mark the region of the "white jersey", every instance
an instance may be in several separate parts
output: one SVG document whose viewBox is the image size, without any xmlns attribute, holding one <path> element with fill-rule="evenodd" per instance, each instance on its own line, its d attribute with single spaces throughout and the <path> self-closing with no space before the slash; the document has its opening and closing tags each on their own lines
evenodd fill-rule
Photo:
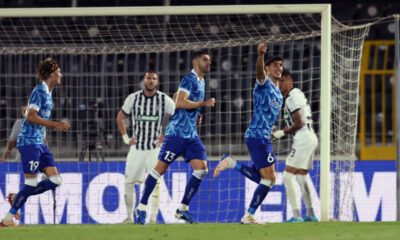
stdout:
<svg viewBox="0 0 400 240">
<path fill-rule="evenodd" d="M 14 122 L 11 133 L 10 132 L 9 140 L 14 140 L 16 141 L 21 130 L 23 122 L 24 119 L 22 118 L 20 119 L 18 119 Z"/>
<path fill-rule="evenodd" d="M 137 139 L 136 149 L 141 150 L 150 150 L 156 148 L 155 140 L 162 135 L 162 122 L 169 116 L 173 116 L 175 109 L 175 105 L 173 100 L 163 92 L 157 91 L 155 95 L 151 97 L 144 96 L 144 90 L 140 90 L 131 94 L 126 98 L 121 110 L 128 116 L 130 116 L 132 121 L 132 128 L 133 132 L 132 136 Z"/>
<path fill-rule="evenodd" d="M 293 125 L 294 121 L 291 115 L 300 110 L 302 113 L 302 122 L 304 123 L 303 127 L 296 132 L 293 138 L 293 142 L 291 151 L 286 161 L 286 166 L 291 166 L 298 169 L 303 169 L 308 170 L 312 169 L 313 165 L 313 157 L 318 145 L 318 140 L 316 135 L 313 130 L 312 125 L 312 116 L 310 107 L 304 94 L 301 90 L 297 88 L 293 88 L 286 97 L 285 102 L 284 112 L 284 116 L 286 123 L 289 127 Z"/>
<path fill-rule="evenodd" d="M 301 110 L 302 114 L 302 121 L 304 124 L 302 128 L 297 131 L 299 131 L 306 130 L 304 129 L 311 130 L 312 130 L 312 116 L 310 107 L 304 94 L 301 90 L 297 88 L 293 88 L 285 98 L 284 113 L 284 118 L 288 127 L 292 126 L 294 122 L 292 116 L 292 114 L 299 110 Z"/>
</svg>

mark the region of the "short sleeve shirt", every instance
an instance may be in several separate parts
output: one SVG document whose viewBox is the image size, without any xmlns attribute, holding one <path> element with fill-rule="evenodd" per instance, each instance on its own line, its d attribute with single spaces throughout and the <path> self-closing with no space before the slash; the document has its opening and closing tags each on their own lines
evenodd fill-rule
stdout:
<svg viewBox="0 0 400 240">
<path fill-rule="evenodd" d="M 29 101 L 27 109 L 20 133 L 19 133 L 17 142 L 17 146 L 23 146 L 35 144 L 44 144 L 45 127 L 31 123 L 26 120 L 27 112 L 31 109 L 38 111 L 38 116 L 46 120 L 50 118 L 52 106 L 52 94 L 49 90 L 48 85 L 44 82 L 36 86 L 29 97 Z"/>
<path fill-rule="evenodd" d="M 184 138 L 195 138 L 198 134 L 196 128 L 196 124 L 197 117 L 200 111 L 200 107 L 195 109 L 176 109 L 174 114 L 167 127 L 165 135 L 176 136 Z M 178 91 L 183 91 L 189 94 L 188 100 L 196 102 L 204 101 L 205 93 L 205 83 L 204 79 L 200 80 L 197 74 L 193 69 L 190 73 L 183 78 L 180 84 Z"/>
</svg>

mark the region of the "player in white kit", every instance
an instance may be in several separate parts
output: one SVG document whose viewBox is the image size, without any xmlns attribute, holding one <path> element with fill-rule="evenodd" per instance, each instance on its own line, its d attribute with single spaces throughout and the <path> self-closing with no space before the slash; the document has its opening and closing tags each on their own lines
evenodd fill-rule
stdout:
<svg viewBox="0 0 400 240">
<path fill-rule="evenodd" d="M 143 82 L 144 89 L 130 94 L 126 99 L 117 117 L 117 124 L 125 144 L 131 145 L 127 158 L 125 173 L 125 200 L 127 211 L 127 218 L 122 222 L 127 223 L 133 223 L 133 212 L 136 198 L 135 189 L 135 184 L 142 184 L 150 170 L 155 166 L 162 142 L 164 141 L 164 131 L 170 118 L 174 113 L 175 109 L 175 105 L 172 99 L 167 95 L 161 91 L 157 91 L 157 87 L 159 82 L 157 73 L 150 71 L 144 75 Z M 156 223 L 158 213 L 160 198 L 160 178 L 151 196 L 151 212 L 150 223 Z M 127 133 L 126 126 L 124 121 L 126 117 L 131 117 L 133 133 L 131 139 Z"/>
<path fill-rule="evenodd" d="M 312 116 L 310 107 L 304 94 L 300 89 L 293 87 L 293 80 L 289 71 L 285 69 L 279 82 L 279 87 L 285 99 L 284 108 L 284 117 L 287 126 L 283 129 L 272 132 L 273 138 L 278 139 L 288 134 L 293 134 L 293 141 L 292 148 L 288 157 L 287 157 L 285 170 L 283 174 L 283 181 L 286 189 L 286 193 L 293 210 L 293 217 L 286 221 L 289 222 L 318 221 L 313 210 L 310 184 L 307 180 L 308 176 L 308 172 L 313 166 L 313 161 L 314 153 L 318 145 L 318 140 L 312 126 Z M 307 209 L 306 218 L 302 218 L 299 204 L 297 200 L 297 189 L 295 183 L 296 178 L 301 190 L 302 197 Z"/>
<path fill-rule="evenodd" d="M 21 107 L 21 114 L 22 118 L 17 119 L 14 123 L 10 134 L 8 139 L 6 147 L 4 149 L 2 157 L 0 158 L 0 162 L 5 162 L 7 159 L 9 154 L 13 148 L 17 146 L 17 142 L 18 134 L 20 133 L 22 126 L 26 109 L 26 104 L 23 104 Z M 18 153 L 15 159 L 17 161 L 21 160 L 20 159 L 20 157 Z"/>
</svg>

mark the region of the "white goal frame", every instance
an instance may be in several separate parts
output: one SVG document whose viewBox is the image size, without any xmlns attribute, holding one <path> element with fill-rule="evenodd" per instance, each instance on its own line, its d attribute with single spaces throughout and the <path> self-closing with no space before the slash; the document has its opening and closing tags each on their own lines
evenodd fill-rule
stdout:
<svg viewBox="0 0 400 240">
<path fill-rule="evenodd" d="M 0 9 L 0 17 L 61 17 L 84 16 L 123 16 L 156 15 L 198 15 L 221 14 L 273 14 L 296 13 L 312 13 L 321 14 L 321 80 L 320 103 L 320 190 L 321 216 L 321 221 L 328 221 L 330 218 L 330 136 L 331 102 L 331 4 L 289 4 L 287 5 L 245 5 L 191 6 L 171 6 L 149 7 L 93 7 L 71 8 L 14 8 Z"/>
</svg>

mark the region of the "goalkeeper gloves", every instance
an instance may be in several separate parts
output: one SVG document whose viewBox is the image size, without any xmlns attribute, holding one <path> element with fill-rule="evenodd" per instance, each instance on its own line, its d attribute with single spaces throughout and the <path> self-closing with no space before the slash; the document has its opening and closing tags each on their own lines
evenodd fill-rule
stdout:
<svg viewBox="0 0 400 240">
<path fill-rule="evenodd" d="M 124 134 L 122 137 L 123 140 L 125 144 L 129 145 L 130 143 L 131 138 L 129 138 L 127 134 Z"/>
<path fill-rule="evenodd" d="M 278 139 L 284 136 L 285 136 L 284 130 L 278 130 L 272 133 L 272 134 L 274 138 Z"/>
</svg>

